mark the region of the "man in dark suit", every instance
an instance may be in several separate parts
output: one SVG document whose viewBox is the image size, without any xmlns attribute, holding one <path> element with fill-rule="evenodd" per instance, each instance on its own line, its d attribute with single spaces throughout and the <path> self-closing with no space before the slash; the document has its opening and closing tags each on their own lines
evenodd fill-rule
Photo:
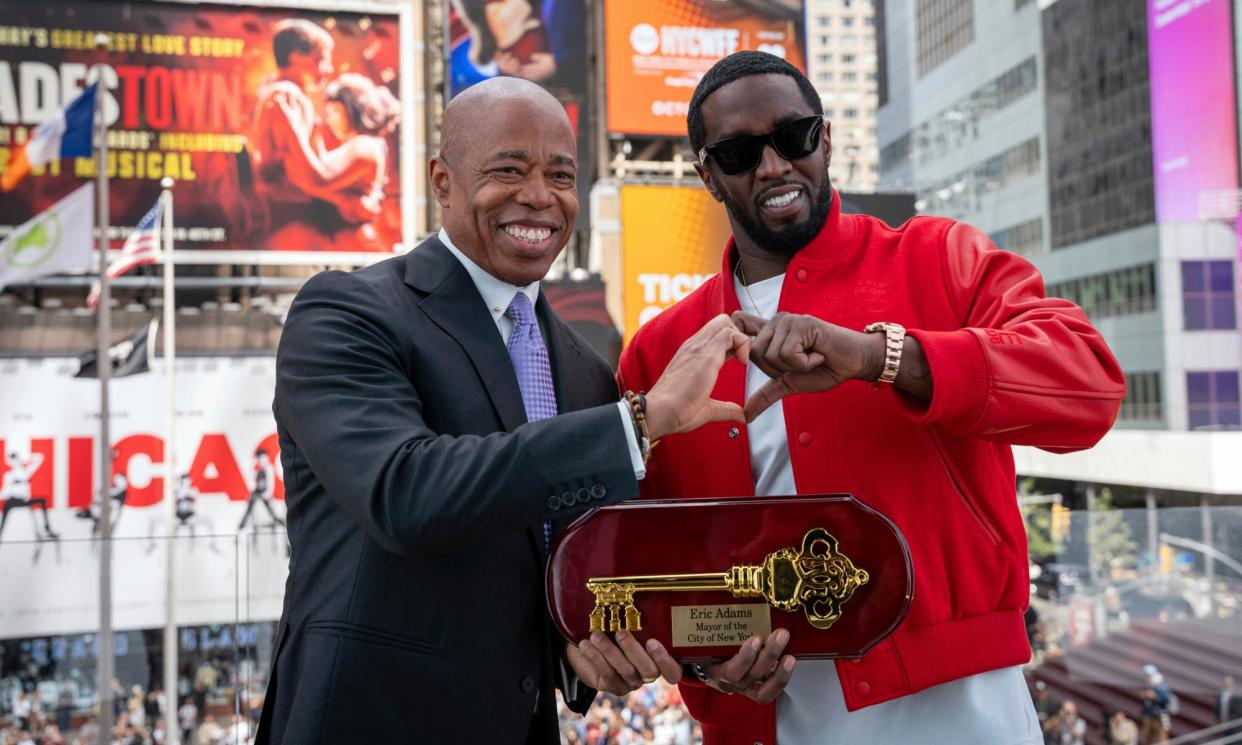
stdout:
<svg viewBox="0 0 1242 745">
<path fill-rule="evenodd" d="M 464 91 L 445 109 L 442 151 L 430 164 L 431 181 L 446 227 L 411 253 L 353 273 L 326 272 L 308 281 L 291 308 L 278 352 L 275 409 L 287 493 L 290 570 L 258 743 L 429 742 L 558 743 L 554 685 L 573 709 L 584 712 L 597 688 L 624 693 L 661 674 L 675 682 L 681 669 L 658 643 L 645 649 L 626 633 L 567 644 L 555 634 L 546 613 L 542 582 L 551 529 L 586 510 L 634 497 L 645 467 L 639 420 L 619 397 L 609 367 L 548 307 L 537 284 L 566 243 L 578 210 L 574 134 L 562 107 L 537 85 L 502 77 Z M 749 342 L 722 314 L 689 340 L 647 395 L 646 418 L 651 440 L 713 421 L 743 421 L 742 408 L 709 399 L 720 367 L 730 356 L 745 361 Z"/>
</svg>

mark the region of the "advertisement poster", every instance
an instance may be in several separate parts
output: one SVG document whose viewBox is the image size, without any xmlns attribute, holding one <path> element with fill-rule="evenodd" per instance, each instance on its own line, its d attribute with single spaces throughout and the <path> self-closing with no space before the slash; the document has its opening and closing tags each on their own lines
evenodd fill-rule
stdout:
<svg viewBox="0 0 1242 745">
<path fill-rule="evenodd" d="M 276 374 L 273 357 L 177 359 L 176 511 L 174 537 L 178 625 L 227 623 L 279 617 L 288 562 L 283 484 L 271 405 Z M 98 479 L 99 381 L 75 378 L 78 360 L 60 358 L 0 361 L 0 387 L 12 394 L 0 414 L 0 440 L 3 517 L 0 545 L 0 639 L 86 632 L 98 626 L 99 528 Z M 153 628 L 163 624 L 168 515 L 164 495 L 164 406 L 151 392 L 163 390 L 162 360 L 156 359 L 154 371 L 117 379 L 111 382 L 111 432 L 116 476 L 110 490 L 113 536 L 114 617 L 117 629 Z"/>
<path fill-rule="evenodd" d="M 707 70 L 718 60 L 737 51 L 758 50 L 780 56 L 802 70 L 806 69 L 802 34 L 803 4 L 800 0 L 748 0 L 724 3 L 713 0 L 606 0 L 605 5 L 605 46 L 608 132 L 623 134 L 686 137 L 686 115 L 693 90 Z"/>
<path fill-rule="evenodd" d="M 6 16 L 0 23 L 0 173 L 11 167 L 19 149 L 38 125 L 53 118 L 102 72 L 102 105 L 108 128 L 111 223 L 117 245 L 157 200 L 162 176 L 173 177 L 177 249 L 274 251 L 391 252 L 402 243 L 399 73 L 401 52 L 398 15 L 206 4 L 54 0 L 35 4 L 6 4 Z M 96 175 L 92 158 L 56 160 L 21 180 L 10 192 L 0 195 L 0 236 Z M 106 51 L 93 50 L 97 33 L 110 39 Z"/>
<path fill-rule="evenodd" d="M 1148 35 L 1156 216 L 1161 223 L 1235 217 L 1238 213 L 1238 159 L 1231 12 L 1229 0 L 1148 0 Z"/>
<path fill-rule="evenodd" d="M 690 187 L 634 185 L 622 185 L 621 190 L 622 271 L 622 300 L 624 312 L 624 336 L 627 344 L 638 328 L 660 312 L 688 295 L 720 269 L 722 252 L 731 234 L 725 208 L 714 201 L 706 189 Z"/>
<path fill-rule="evenodd" d="M 577 225 L 580 230 L 589 228 L 589 194 L 591 178 L 591 139 L 588 128 L 587 35 L 586 0 L 445 0 L 447 13 L 447 62 L 450 98 L 474 84 L 499 76 L 519 77 L 539 84 L 553 94 L 563 105 L 577 136 L 578 146 L 578 186 L 580 209 Z"/>
</svg>

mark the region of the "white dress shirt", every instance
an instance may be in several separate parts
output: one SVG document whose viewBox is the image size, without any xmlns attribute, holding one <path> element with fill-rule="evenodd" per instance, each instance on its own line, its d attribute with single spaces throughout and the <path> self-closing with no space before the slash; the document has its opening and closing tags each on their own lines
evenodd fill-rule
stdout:
<svg viewBox="0 0 1242 745">
<path fill-rule="evenodd" d="M 863 743 L 899 743 L 903 745 L 1042 745 L 1043 740 L 1020 666 L 1005 668 L 971 676 L 852 712 L 847 711 L 833 660 L 799 660 L 787 688 L 777 699 L 777 745 L 827 745 Z M 751 463 L 757 496 L 778 496 L 798 493 L 791 463 L 782 401 L 777 402 L 758 416 L 748 427 Z M 777 312 L 784 274 L 744 287 L 735 275 L 734 285 L 742 310 L 770 320 Z M 752 362 L 747 367 L 746 394 L 752 396 L 769 378 Z"/>
<path fill-rule="evenodd" d="M 463 253 L 452 241 L 443 227 L 437 237 L 467 271 L 492 315 L 503 343 L 507 346 L 515 326 L 514 322 L 505 312 L 515 295 L 520 292 L 526 295 L 533 310 L 539 295 L 540 285 L 538 281 L 519 287 L 494 277 Z M 637 480 L 645 477 L 645 468 L 635 433 L 628 404 L 620 400 L 617 404 L 626 437 L 631 463 Z M 544 328 L 545 345 L 547 336 Z"/>
</svg>

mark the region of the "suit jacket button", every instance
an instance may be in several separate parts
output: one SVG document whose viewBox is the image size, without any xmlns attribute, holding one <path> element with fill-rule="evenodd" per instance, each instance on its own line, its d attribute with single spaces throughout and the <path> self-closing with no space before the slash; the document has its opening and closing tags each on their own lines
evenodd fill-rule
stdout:
<svg viewBox="0 0 1242 745">
<path fill-rule="evenodd" d="M 590 495 L 595 499 L 603 499 L 606 495 L 606 488 L 601 484 L 594 484 L 590 490 Z"/>
<path fill-rule="evenodd" d="M 795 274 L 795 278 L 800 282 L 806 282 L 808 278 L 808 272 L 804 269 L 799 269 Z"/>
<path fill-rule="evenodd" d="M 537 685 L 534 677 L 529 675 L 522 678 L 521 683 L 521 688 L 524 693 L 535 693 L 537 689 Z"/>
<path fill-rule="evenodd" d="M 567 491 L 560 496 L 563 507 L 571 507 L 577 502 L 574 491 Z"/>
<path fill-rule="evenodd" d="M 810 445 L 813 440 L 812 433 L 804 431 L 798 435 L 798 443 L 804 446 Z"/>
<path fill-rule="evenodd" d="M 591 496 L 590 491 L 584 487 L 577 490 L 576 495 L 577 503 L 585 505 L 590 500 Z"/>
<path fill-rule="evenodd" d="M 556 495 L 552 495 L 552 496 L 548 498 L 547 503 L 548 508 L 552 510 L 559 510 L 562 505 L 562 498 Z"/>
<path fill-rule="evenodd" d="M 871 688 L 868 682 L 864 681 L 860 681 L 855 685 L 856 692 L 860 695 L 866 695 L 870 692 Z"/>
</svg>

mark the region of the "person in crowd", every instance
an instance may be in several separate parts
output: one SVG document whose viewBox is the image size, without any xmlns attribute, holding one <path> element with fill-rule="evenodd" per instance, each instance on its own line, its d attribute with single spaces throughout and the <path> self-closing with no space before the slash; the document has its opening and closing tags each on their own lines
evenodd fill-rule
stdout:
<svg viewBox="0 0 1242 745">
<path fill-rule="evenodd" d="M 1054 745 L 1084 745 L 1087 733 L 1087 725 L 1085 720 L 1078 714 L 1076 705 L 1071 701 L 1066 701 L 1061 706 L 1057 713 L 1044 722 L 1042 727 L 1045 734 L 1045 741 Z"/>
<path fill-rule="evenodd" d="M 193 743 L 192 738 L 197 728 L 199 712 L 193 701 L 192 697 L 186 696 L 183 699 L 177 713 L 177 717 L 183 743 Z"/>
<path fill-rule="evenodd" d="M 1239 721 L 1239 725 L 1228 730 L 1229 735 L 1242 733 L 1242 691 L 1235 689 L 1235 678 L 1228 675 L 1223 678 L 1221 687 L 1216 697 L 1215 708 L 1216 719 L 1218 723 L 1234 721 Z"/>
<path fill-rule="evenodd" d="M 1117 710 L 1112 712 L 1108 719 L 1106 731 L 1109 745 L 1138 745 L 1139 739 L 1138 725 L 1121 710 Z"/>
<path fill-rule="evenodd" d="M 910 548 L 916 591 L 902 626 L 857 661 L 798 660 L 784 653 L 788 630 L 750 639 L 730 661 L 688 667 L 681 691 L 710 744 L 729 740 L 818 744 L 826 731 L 842 742 L 942 743 L 953 732 L 954 743 L 1039 743 L 1040 737 L 1022 667 L 1031 657 L 1023 616 L 1029 601 L 1029 556 L 1016 496 L 1012 444 L 1065 453 L 1093 446 L 1112 427 L 1125 391 L 1125 377 L 1103 338 L 1078 306 L 1046 295 L 1039 270 L 1015 253 L 998 249 L 982 231 L 950 219 L 920 216 L 895 229 L 870 216 L 844 213 L 829 176 L 832 148 L 831 128 L 813 84 L 786 60 L 760 52 L 737 52 L 716 63 L 699 82 L 688 107 L 687 126 L 701 182 L 726 211 L 732 230 L 719 274 L 639 328 L 620 360 L 620 387 L 642 390 L 663 370 L 673 350 L 708 319 L 724 312 L 752 339 L 749 364 L 722 369 L 715 396 L 746 406 L 746 427 L 716 426 L 664 439 L 654 451 L 641 489 L 643 498 L 717 498 L 848 492 L 894 521 Z"/>
<path fill-rule="evenodd" d="M 146 697 L 141 685 L 135 684 L 131 688 L 126 707 L 130 724 L 138 728 L 144 728 L 147 724 L 145 701 Z"/>
<path fill-rule="evenodd" d="M 1159 669 L 1153 664 L 1143 666 L 1147 684 L 1142 693 L 1142 708 L 1140 730 L 1140 745 L 1152 745 L 1165 742 L 1169 739 L 1171 728 L 1171 720 L 1176 699 Z"/>
<path fill-rule="evenodd" d="M 1040 680 L 1034 683 L 1033 706 L 1042 732 L 1045 722 L 1059 711 L 1061 702 L 1054 698 L 1049 691 L 1047 685 L 1044 681 Z"/>
</svg>

